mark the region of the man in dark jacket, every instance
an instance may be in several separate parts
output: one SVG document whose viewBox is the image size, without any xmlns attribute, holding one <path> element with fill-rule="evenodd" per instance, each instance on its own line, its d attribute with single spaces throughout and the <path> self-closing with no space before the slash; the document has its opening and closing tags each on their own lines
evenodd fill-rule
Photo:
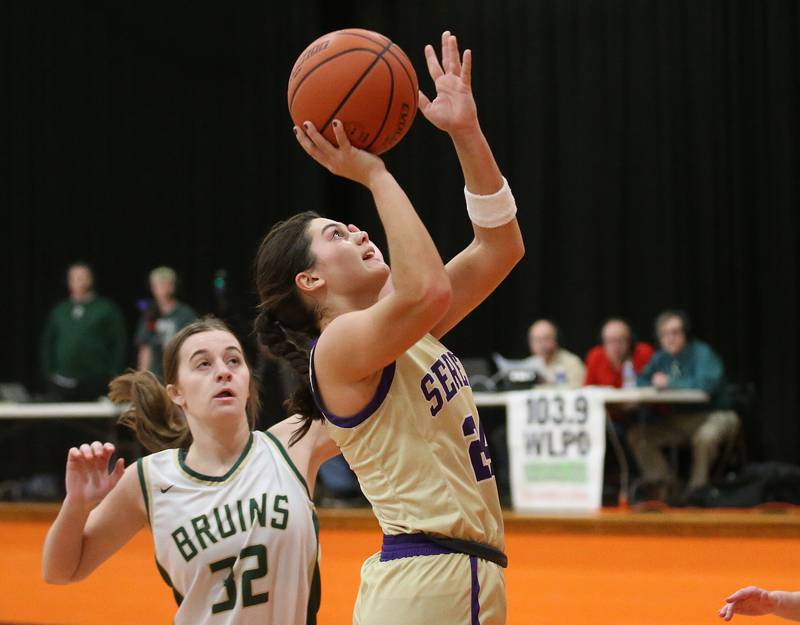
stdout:
<svg viewBox="0 0 800 625">
<path fill-rule="evenodd" d="M 48 317 L 41 344 L 41 365 L 49 387 L 49 395 L 56 401 L 91 401 L 107 393 L 107 385 L 111 378 L 123 371 L 126 361 L 126 337 L 124 319 L 118 307 L 109 299 L 96 295 L 93 289 L 93 278 L 91 269 L 86 263 L 75 263 L 69 267 L 67 274 L 69 297 L 55 306 Z"/>
<path fill-rule="evenodd" d="M 661 389 L 697 389 L 707 392 L 710 399 L 707 405 L 674 408 L 668 413 L 657 417 L 655 422 L 632 426 L 628 432 L 628 440 L 646 481 L 669 481 L 670 468 L 660 447 L 667 445 L 692 444 L 692 464 L 687 490 L 691 491 L 707 484 L 711 467 L 721 447 L 735 436 L 739 426 L 738 416 L 731 408 L 732 404 L 721 359 L 707 343 L 689 337 L 689 320 L 681 311 L 666 311 L 657 317 L 655 327 L 661 347 L 638 377 L 637 384 L 641 386 L 651 386 Z"/>
</svg>

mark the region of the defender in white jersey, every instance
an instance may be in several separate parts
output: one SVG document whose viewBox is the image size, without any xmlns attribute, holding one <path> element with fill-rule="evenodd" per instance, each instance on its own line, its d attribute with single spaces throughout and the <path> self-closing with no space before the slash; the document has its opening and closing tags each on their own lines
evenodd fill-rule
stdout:
<svg viewBox="0 0 800 625">
<path fill-rule="evenodd" d="M 319 597 L 317 527 L 313 505 L 305 481 L 289 458 L 283 445 L 270 432 L 253 432 L 242 454 L 223 476 L 206 476 L 186 466 L 183 450 L 172 449 L 159 452 L 139 460 L 137 469 L 155 545 L 155 555 L 159 570 L 166 583 L 172 588 L 179 606 L 174 624 L 221 623 L 233 625 L 270 623 L 305 623 L 309 603 L 318 605 Z M 264 610 L 247 609 L 264 603 L 270 617 L 265 619 Z"/>
<path fill-rule="evenodd" d="M 315 402 L 300 409 L 308 425 L 322 419 L 354 471 L 384 531 L 383 549 L 365 562 L 353 622 L 372 625 L 409 625 L 434 623 L 499 625 L 505 622 L 504 554 L 503 523 L 487 441 L 462 365 L 438 340 L 492 292 L 514 266 L 524 252 L 514 200 L 479 126 L 470 82 L 472 53 L 460 56 L 454 35 L 443 33 L 441 63 L 430 45 L 424 51 L 437 93 L 432 103 L 420 92 L 420 110 L 427 119 L 450 135 L 464 173 L 467 210 L 475 233 L 472 242 L 446 265 L 403 191 L 378 157 L 352 147 L 340 120 L 332 121 L 338 148 L 330 143 L 308 121 L 294 131 L 303 150 L 332 172 L 360 183 L 370 189 L 386 234 L 392 262 L 391 272 L 365 231 L 308 212 L 274 225 L 261 244 L 256 263 L 256 282 L 262 305 L 257 326 L 279 328 L 273 339 L 293 342 L 290 361 L 300 373 L 309 369 Z"/>
<path fill-rule="evenodd" d="M 69 450 L 67 469 L 67 497 L 45 543 L 43 574 L 48 583 L 67 583 L 83 579 L 147 524 L 153 535 L 157 568 L 178 602 L 175 625 L 301 625 L 315 622 L 320 596 L 318 557 L 318 527 L 311 494 L 319 464 L 339 452 L 318 424 L 296 436 L 297 418 L 285 420 L 264 433 L 251 431 L 258 397 L 239 343 L 222 322 L 209 318 L 189 325 L 176 335 L 165 351 L 166 390 L 150 373 L 130 372 L 111 382 L 112 399 L 132 402 L 123 418 L 148 449 L 163 449 L 141 459 L 124 471 L 120 459 L 110 475 L 107 468 L 114 446 L 97 442 Z"/>
</svg>

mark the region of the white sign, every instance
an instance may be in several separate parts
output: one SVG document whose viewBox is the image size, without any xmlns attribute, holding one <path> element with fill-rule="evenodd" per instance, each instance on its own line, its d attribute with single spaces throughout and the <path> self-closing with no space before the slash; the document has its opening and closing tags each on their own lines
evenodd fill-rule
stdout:
<svg viewBox="0 0 800 625">
<path fill-rule="evenodd" d="M 586 388 L 571 390 L 534 390 L 509 393 L 507 405 L 507 431 L 512 501 L 515 511 L 594 511 L 601 507 L 605 440 L 605 425 L 604 390 Z"/>
</svg>

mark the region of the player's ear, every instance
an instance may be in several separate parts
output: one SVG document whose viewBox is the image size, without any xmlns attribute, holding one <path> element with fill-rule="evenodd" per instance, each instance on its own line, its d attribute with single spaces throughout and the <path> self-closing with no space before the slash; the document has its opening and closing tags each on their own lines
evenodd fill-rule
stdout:
<svg viewBox="0 0 800 625">
<path fill-rule="evenodd" d="M 166 385 L 166 391 L 168 395 L 172 402 L 181 408 L 184 409 L 186 405 L 186 401 L 185 397 L 180 389 L 177 385 L 171 384 Z"/>
<path fill-rule="evenodd" d="M 325 280 L 315 274 L 312 270 L 309 270 L 298 273 L 295 278 L 295 283 L 301 293 L 311 295 L 317 291 L 325 285 Z"/>
</svg>

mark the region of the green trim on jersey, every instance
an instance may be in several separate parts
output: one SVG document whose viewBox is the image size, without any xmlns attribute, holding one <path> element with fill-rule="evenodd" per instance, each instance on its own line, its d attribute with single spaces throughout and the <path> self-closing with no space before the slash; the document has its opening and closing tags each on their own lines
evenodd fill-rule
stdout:
<svg viewBox="0 0 800 625">
<path fill-rule="evenodd" d="M 321 602 L 321 580 L 318 560 L 315 564 L 313 573 L 312 582 L 310 587 L 307 611 L 306 625 L 316 625 L 317 621 L 317 614 L 319 610 Z"/>
<path fill-rule="evenodd" d="M 269 431 L 262 432 L 273 442 L 289 466 L 303 486 L 310 499 L 312 498 L 306 481 L 291 459 L 281 442 Z"/>
<path fill-rule="evenodd" d="M 156 558 L 155 562 L 159 573 L 163 581 L 169 586 L 173 593 L 174 598 L 178 606 L 182 604 L 184 597 L 175 589 L 172 581 L 169 575 L 165 569 L 160 564 Z"/>
<path fill-rule="evenodd" d="M 321 579 L 319 565 L 319 520 L 312 502 L 311 507 L 312 520 L 315 534 L 317 556 L 310 571 L 310 578 L 309 595 L 307 605 L 307 614 L 306 625 L 316 625 L 317 621 L 317 614 L 320 608 L 321 602 Z M 271 441 L 278 450 L 289 467 L 305 490 L 311 501 L 311 495 L 306 480 L 291 459 L 286 449 L 277 437 L 269 431 L 260 432 L 265 435 L 267 439 Z"/>
<path fill-rule="evenodd" d="M 151 514 L 149 492 L 144 466 L 144 458 L 139 458 L 137 461 L 137 473 L 144 500 L 148 522 L 151 526 Z"/>
<path fill-rule="evenodd" d="M 180 469 L 189 477 L 195 481 L 213 485 L 221 485 L 234 477 L 243 466 L 246 459 L 248 458 L 253 447 L 253 436 L 252 432 L 245 447 L 237 460 L 225 474 L 221 476 L 208 476 L 195 471 L 189 467 L 185 463 L 186 450 L 182 449 L 177 450 L 177 462 Z"/>
<path fill-rule="evenodd" d="M 307 616 L 306 625 L 316 625 L 317 621 L 317 614 L 320 608 L 321 602 L 321 579 L 319 565 L 319 520 L 315 509 L 312 507 L 311 511 L 317 546 L 317 557 L 314 563 L 309 590 L 309 597 L 307 607 Z"/>
</svg>

